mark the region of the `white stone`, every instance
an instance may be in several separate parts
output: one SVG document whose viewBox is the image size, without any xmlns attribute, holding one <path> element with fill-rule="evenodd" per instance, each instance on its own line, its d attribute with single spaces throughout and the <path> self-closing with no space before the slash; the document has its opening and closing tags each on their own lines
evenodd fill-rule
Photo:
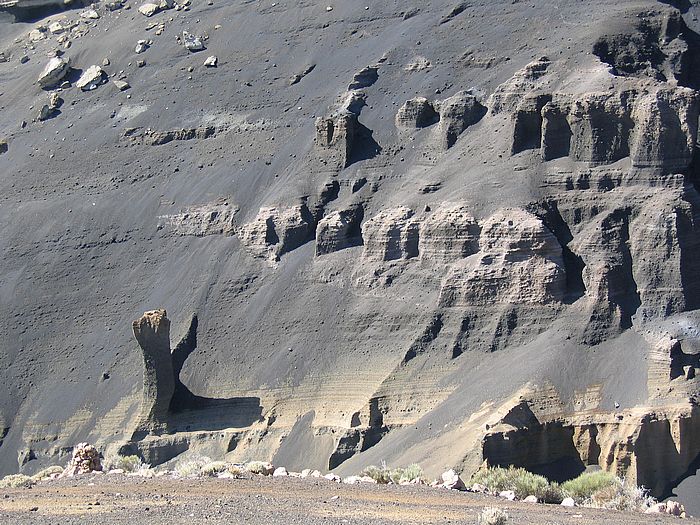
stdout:
<svg viewBox="0 0 700 525">
<path fill-rule="evenodd" d="M 447 471 L 442 474 L 442 485 L 447 488 L 455 490 L 466 490 L 466 486 L 463 481 L 460 477 L 453 469 Z"/>
<path fill-rule="evenodd" d="M 95 10 L 93 9 L 89 9 L 80 13 L 80 17 L 87 19 L 99 19 L 100 17 L 99 13 Z"/>
<path fill-rule="evenodd" d="M 76 87 L 80 88 L 83 91 L 90 91 L 95 89 L 104 82 L 105 74 L 101 67 L 96 65 L 93 65 L 86 69 L 76 83 Z"/>
<path fill-rule="evenodd" d="M 573 498 L 567 497 L 568 498 L 564 498 L 561 503 L 561 506 L 568 507 L 574 507 L 576 506 L 575 502 Z"/>
<path fill-rule="evenodd" d="M 514 501 L 516 497 L 514 492 L 510 490 L 506 490 L 499 493 L 499 497 L 506 499 L 510 501 Z"/>
<path fill-rule="evenodd" d="M 538 503 L 538 499 L 537 497 L 533 495 L 528 495 L 523 501 L 523 502 L 528 503 Z"/>
<path fill-rule="evenodd" d="M 273 473 L 273 477 L 285 477 L 289 476 L 289 474 L 285 467 L 278 467 Z"/>
<path fill-rule="evenodd" d="M 51 23 L 48 28 L 49 32 L 51 32 L 51 34 L 57 35 L 63 32 L 64 32 L 65 28 L 63 26 L 60 22 L 56 21 L 56 22 Z"/>
<path fill-rule="evenodd" d="M 217 64 L 218 60 L 216 56 L 210 56 L 205 60 L 204 65 L 206 67 L 217 67 Z"/>
<path fill-rule="evenodd" d="M 60 82 L 68 72 L 69 68 L 69 60 L 59 57 L 52 57 L 38 78 L 38 82 L 41 87 L 45 88 L 53 86 Z"/>
<path fill-rule="evenodd" d="M 183 31 L 183 44 L 186 49 L 192 52 L 199 51 L 205 49 L 204 45 L 200 37 L 196 35 L 190 33 L 186 31 Z"/>
<path fill-rule="evenodd" d="M 140 13 L 147 17 L 149 17 L 157 13 L 160 9 L 159 5 L 154 3 L 144 3 L 137 9 Z"/>
</svg>

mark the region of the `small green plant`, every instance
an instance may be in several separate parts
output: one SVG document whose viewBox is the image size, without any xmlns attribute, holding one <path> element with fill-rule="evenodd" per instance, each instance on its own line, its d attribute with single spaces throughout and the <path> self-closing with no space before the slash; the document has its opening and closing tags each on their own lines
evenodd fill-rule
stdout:
<svg viewBox="0 0 700 525">
<path fill-rule="evenodd" d="M 220 461 L 213 461 L 202 466 L 200 470 L 200 475 L 207 477 L 214 477 L 221 473 L 227 471 L 229 466 L 226 462 Z"/>
<path fill-rule="evenodd" d="M 203 467 L 208 464 L 212 463 L 211 459 L 207 457 L 195 455 L 191 455 L 178 461 L 174 468 L 176 475 L 183 478 L 194 477 L 200 475 Z"/>
<path fill-rule="evenodd" d="M 517 499 L 523 499 L 531 495 L 536 496 L 538 501 L 546 503 L 560 503 L 563 498 L 562 490 L 557 483 L 552 483 L 544 477 L 530 472 L 524 469 L 512 467 L 507 468 L 491 467 L 476 472 L 471 480 L 472 484 L 477 483 L 485 486 L 489 492 L 498 494 L 503 491 L 513 491 Z"/>
<path fill-rule="evenodd" d="M 387 484 L 392 482 L 391 472 L 384 463 L 382 466 L 378 466 L 372 465 L 366 467 L 360 472 L 360 476 L 365 476 L 373 479 L 376 483 L 381 484 Z"/>
<path fill-rule="evenodd" d="M 389 474 L 392 482 L 396 484 L 404 482 L 410 482 L 415 480 L 419 480 L 423 478 L 423 470 L 418 464 L 412 464 L 407 467 L 403 468 L 396 468 L 391 470 Z"/>
<path fill-rule="evenodd" d="M 499 508 L 495 507 L 485 507 L 482 511 L 478 519 L 478 525 L 505 525 L 508 520 L 508 514 L 503 510 Z"/>
<path fill-rule="evenodd" d="M 612 474 L 602 470 L 594 472 L 584 473 L 573 479 L 565 482 L 561 486 L 562 490 L 566 496 L 574 499 L 577 503 L 581 504 L 590 499 L 596 492 L 623 484 L 620 480 Z"/>
<path fill-rule="evenodd" d="M 42 480 L 63 472 L 64 468 L 59 466 L 51 466 L 43 469 L 32 476 L 33 481 L 40 481 Z"/>
<path fill-rule="evenodd" d="M 32 477 L 22 474 L 15 474 L 6 476 L 0 480 L 0 488 L 26 488 L 30 487 L 35 484 L 35 480 L 32 479 Z"/>
<path fill-rule="evenodd" d="M 105 459 L 105 466 L 107 470 L 122 470 L 126 473 L 135 473 L 142 472 L 149 469 L 150 465 L 143 462 L 141 458 L 135 455 L 124 456 L 118 455 L 112 456 Z"/>
</svg>

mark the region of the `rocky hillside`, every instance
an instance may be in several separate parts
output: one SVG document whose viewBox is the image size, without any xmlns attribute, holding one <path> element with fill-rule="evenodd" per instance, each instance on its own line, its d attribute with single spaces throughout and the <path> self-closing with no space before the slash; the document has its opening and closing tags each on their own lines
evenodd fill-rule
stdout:
<svg viewBox="0 0 700 525">
<path fill-rule="evenodd" d="M 130 451 L 157 465 L 192 450 L 228 460 L 265 459 L 290 467 L 353 472 L 370 463 L 421 464 L 429 474 L 454 467 L 468 474 L 483 464 L 513 464 L 563 480 L 598 465 L 651 488 L 655 496 L 697 494 L 700 459 L 700 204 L 697 135 L 700 110 L 700 8 L 688 0 L 545 0 L 328 2 L 190 0 L 56 5 L 20 1 L 0 3 L 0 257 L 0 471 L 30 471 L 65 458 L 77 441 L 92 441 L 105 451 Z"/>
</svg>

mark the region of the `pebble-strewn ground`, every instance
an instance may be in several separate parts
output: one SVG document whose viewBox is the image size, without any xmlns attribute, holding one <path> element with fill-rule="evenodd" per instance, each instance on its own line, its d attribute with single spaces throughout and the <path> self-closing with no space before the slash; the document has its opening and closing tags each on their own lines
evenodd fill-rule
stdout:
<svg viewBox="0 0 700 525">
<path fill-rule="evenodd" d="M 0 498 L 0 525 L 59 525 L 126 524 L 131 525 L 224 523 L 229 524 L 310 524 L 349 523 L 361 525 L 402 524 L 475 524 L 482 509 L 487 506 L 497 506 L 506 510 L 510 517 L 509 524 L 528 525 L 590 524 L 623 525 L 661 523 L 700 523 L 697 519 L 679 521 L 675 518 L 579 508 L 509 502 L 484 495 L 410 486 L 343 485 L 323 480 L 274 479 L 258 477 L 231 480 L 215 479 L 180 480 L 169 478 L 147 479 L 117 475 L 88 475 L 75 478 L 40 483 L 32 488 L 4 490 Z"/>
</svg>

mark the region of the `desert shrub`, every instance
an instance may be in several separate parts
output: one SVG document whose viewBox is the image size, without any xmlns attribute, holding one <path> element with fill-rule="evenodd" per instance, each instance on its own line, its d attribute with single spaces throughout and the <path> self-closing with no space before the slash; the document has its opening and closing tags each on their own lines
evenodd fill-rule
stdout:
<svg viewBox="0 0 700 525">
<path fill-rule="evenodd" d="M 495 507 L 485 507 L 482 511 L 478 519 L 478 525 L 505 525 L 508 520 L 508 516 L 506 512 L 499 508 Z"/>
<path fill-rule="evenodd" d="M 229 473 L 235 477 L 242 477 L 244 472 L 244 468 L 238 465 L 230 464 L 232 465 L 228 465 L 227 470 Z"/>
<path fill-rule="evenodd" d="M 593 507 L 624 511 L 644 511 L 656 503 L 655 499 L 649 495 L 646 489 L 627 482 L 623 480 L 617 479 L 616 483 L 600 489 L 593 493 L 591 497 L 583 502 L 584 505 Z"/>
<path fill-rule="evenodd" d="M 245 469 L 249 472 L 255 474 L 266 475 L 270 475 L 269 468 L 269 463 L 261 461 L 251 461 L 245 465 Z"/>
<path fill-rule="evenodd" d="M 32 476 L 33 481 L 40 481 L 56 474 L 61 474 L 65 468 L 59 466 L 51 466 L 41 470 Z"/>
<path fill-rule="evenodd" d="M 0 488 L 15 488 L 30 487 L 35 484 L 35 481 L 29 476 L 22 474 L 14 474 L 6 476 L 0 480 Z"/>
<path fill-rule="evenodd" d="M 213 477 L 221 473 L 225 472 L 228 468 L 228 463 L 221 461 L 214 461 L 206 464 L 201 467 L 199 474 L 203 476 L 209 477 Z"/>
<path fill-rule="evenodd" d="M 524 469 L 512 467 L 506 468 L 492 467 L 478 471 L 472 478 L 470 482 L 484 485 L 491 493 L 499 493 L 503 491 L 513 491 L 517 499 L 523 499 L 530 495 L 536 496 L 539 501 L 547 503 L 560 503 L 563 498 L 562 490 L 558 484 L 549 482 L 545 477 L 532 473 Z"/>
<path fill-rule="evenodd" d="M 174 468 L 175 473 L 180 477 L 186 478 L 187 477 L 195 477 L 200 475 L 202 468 L 206 465 L 212 463 L 212 459 L 205 457 L 196 455 L 192 455 L 182 459 L 177 462 Z"/>
<path fill-rule="evenodd" d="M 584 473 L 574 479 L 564 482 L 561 486 L 562 490 L 566 496 L 573 498 L 579 504 L 591 498 L 593 494 L 599 491 L 622 484 L 621 481 L 612 474 L 602 470 L 594 472 Z"/>
<path fill-rule="evenodd" d="M 422 479 L 423 475 L 423 470 L 418 464 L 412 464 L 407 467 L 403 468 L 395 468 L 390 471 L 389 476 L 392 482 L 396 484 L 403 482 L 408 482 L 419 479 Z"/>
<path fill-rule="evenodd" d="M 135 455 L 124 456 L 118 455 L 106 457 L 104 462 L 107 470 L 114 470 L 118 469 L 122 470 L 126 473 L 136 473 L 141 472 L 150 468 L 150 465 L 143 462 L 141 458 Z"/>
<path fill-rule="evenodd" d="M 391 472 L 384 463 L 382 466 L 378 466 L 372 465 L 366 467 L 360 472 L 360 476 L 366 476 L 371 478 L 379 484 L 387 484 L 392 481 Z"/>
</svg>

